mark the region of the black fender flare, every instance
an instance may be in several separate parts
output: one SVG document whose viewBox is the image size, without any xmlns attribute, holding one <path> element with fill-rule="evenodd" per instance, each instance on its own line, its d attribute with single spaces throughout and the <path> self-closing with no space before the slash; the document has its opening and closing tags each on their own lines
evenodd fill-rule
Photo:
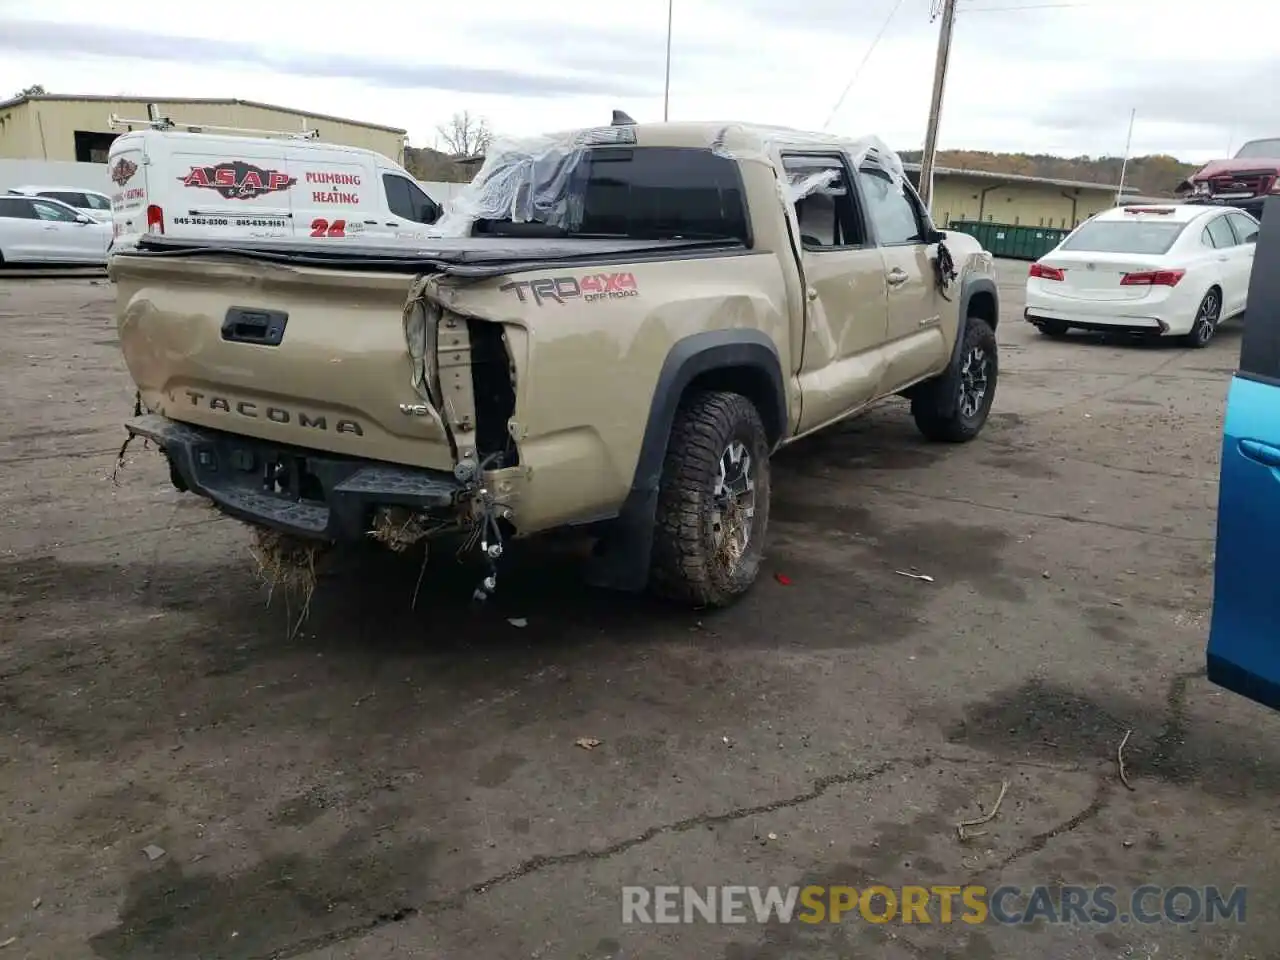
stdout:
<svg viewBox="0 0 1280 960">
<path fill-rule="evenodd" d="M 630 489 L 616 517 L 605 525 L 601 551 L 593 558 L 587 581 L 597 586 L 633 592 L 643 590 L 647 584 L 659 489 L 670 436 L 679 405 L 687 388 L 701 375 L 721 370 L 748 370 L 754 386 L 751 397 L 761 415 L 772 450 L 782 438 L 788 427 L 787 395 L 780 357 L 773 341 L 761 331 L 745 328 L 695 333 L 676 342 L 669 352 L 655 381 L 647 422 Z"/>
<path fill-rule="evenodd" d="M 970 314 L 970 305 L 974 296 L 979 293 L 989 293 L 994 300 L 997 319 L 999 310 L 999 294 L 995 280 L 988 276 L 971 276 L 962 281 L 958 298 L 958 320 L 956 337 L 952 349 L 951 359 L 946 370 L 941 376 L 940 396 L 944 414 L 951 414 L 958 400 L 958 379 L 960 374 L 961 352 L 965 337 Z"/>
</svg>

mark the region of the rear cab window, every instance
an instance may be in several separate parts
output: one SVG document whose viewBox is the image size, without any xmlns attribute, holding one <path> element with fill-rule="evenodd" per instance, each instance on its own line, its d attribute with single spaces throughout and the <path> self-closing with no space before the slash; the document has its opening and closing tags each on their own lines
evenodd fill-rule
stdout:
<svg viewBox="0 0 1280 960">
<path fill-rule="evenodd" d="M 551 155 L 523 165 L 528 172 L 514 198 L 514 206 L 523 212 L 519 220 L 483 218 L 475 223 L 474 232 L 504 235 L 527 233 L 552 236 L 625 238 L 647 240 L 705 239 L 734 240 L 750 246 L 751 238 L 743 188 L 737 163 L 706 148 L 605 146 L 588 148 L 579 154 Z M 501 169 L 490 178 L 496 182 L 505 175 Z"/>
</svg>

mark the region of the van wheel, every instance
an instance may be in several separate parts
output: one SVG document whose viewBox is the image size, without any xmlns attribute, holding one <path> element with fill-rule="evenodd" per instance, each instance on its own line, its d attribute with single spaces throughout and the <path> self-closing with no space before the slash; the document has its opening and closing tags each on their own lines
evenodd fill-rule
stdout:
<svg viewBox="0 0 1280 960">
<path fill-rule="evenodd" d="M 760 417 L 752 402 L 739 394 L 719 391 L 696 394 L 682 401 L 673 425 L 660 483 L 651 566 L 651 586 L 656 594 L 697 606 L 723 607 L 745 594 L 757 578 L 769 515 L 770 473 L 768 440 Z"/>
<path fill-rule="evenodd" d="M 1194 348 L 1204 348 L 1213 337 L 1220 319 L 1221 311 L 1221 296 L 1217 288 L 1212 288 L 1205 296 L 1198 309 L 1191 329 L 1182 339 L 1187 346 Z"/>
<path fill-rule="evenodd" d="M 959 443 L 971 440 L 979 434 L 987 419 L 995 394 L 998 377 L 998 354 L 995 334 L 989 324 L 981 318 L 969 317 L 966 323 L 958 359 L 958 368 L 935 379 L 913 396 L 910 410 L 920 432 L 931 441 Z"/>
</svg>

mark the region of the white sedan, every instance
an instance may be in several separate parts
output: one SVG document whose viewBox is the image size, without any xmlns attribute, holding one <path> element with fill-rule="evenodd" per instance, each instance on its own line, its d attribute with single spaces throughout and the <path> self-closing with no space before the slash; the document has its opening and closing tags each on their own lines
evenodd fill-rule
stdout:
<svg viewBox="0 0 1280 960">
<path fill-rule="evenodd" d="M 1117 207 L 1097 215 L 1076 228 L 1057 247 L 1031 265 L 1027 281 L 1025 319 L 1049 336 L 1063 336 L 1071 329 L 1177 336 L 1190 346 L 1204 347 L 1222 321 L 1244 313 L 1259 224 L 1252 216 L 1235 208 L 1186 204 Z"/>
<path fill-rule="evenodd" d="M 112 238 L 112 224 L 98 221 L 57 200 L 13 195 L 0 195 L 0 263 L 105 264 L 109 245 Z"/>
<path fill-rule="evenodd" d="M 50 186 L 20 186 L 7 191 L 11 194 L 40 197 L 59 201 L 68 205 L 98 221 L 110 222 L 112 218 L 111 199 L 105 194 L 97 191 L 76 187 Z"/>
</svg>

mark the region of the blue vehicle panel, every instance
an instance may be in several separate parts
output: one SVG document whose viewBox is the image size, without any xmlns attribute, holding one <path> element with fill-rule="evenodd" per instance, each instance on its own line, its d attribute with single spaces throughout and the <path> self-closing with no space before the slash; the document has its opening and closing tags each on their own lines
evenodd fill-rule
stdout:
<svg viewBox="0 0 1280 960">
<path fill-rule="evenodd" d="M 1251 279 L 1240 365 L 1229 389 L 1221 459 L 1214 602 L 1207 654 L 1207 675 L 1212 682 L 1280 711 L 1280 593 L 1275 586 L 1280 569 L 1280 197 L 1267 199 Z"/>
</svg>

